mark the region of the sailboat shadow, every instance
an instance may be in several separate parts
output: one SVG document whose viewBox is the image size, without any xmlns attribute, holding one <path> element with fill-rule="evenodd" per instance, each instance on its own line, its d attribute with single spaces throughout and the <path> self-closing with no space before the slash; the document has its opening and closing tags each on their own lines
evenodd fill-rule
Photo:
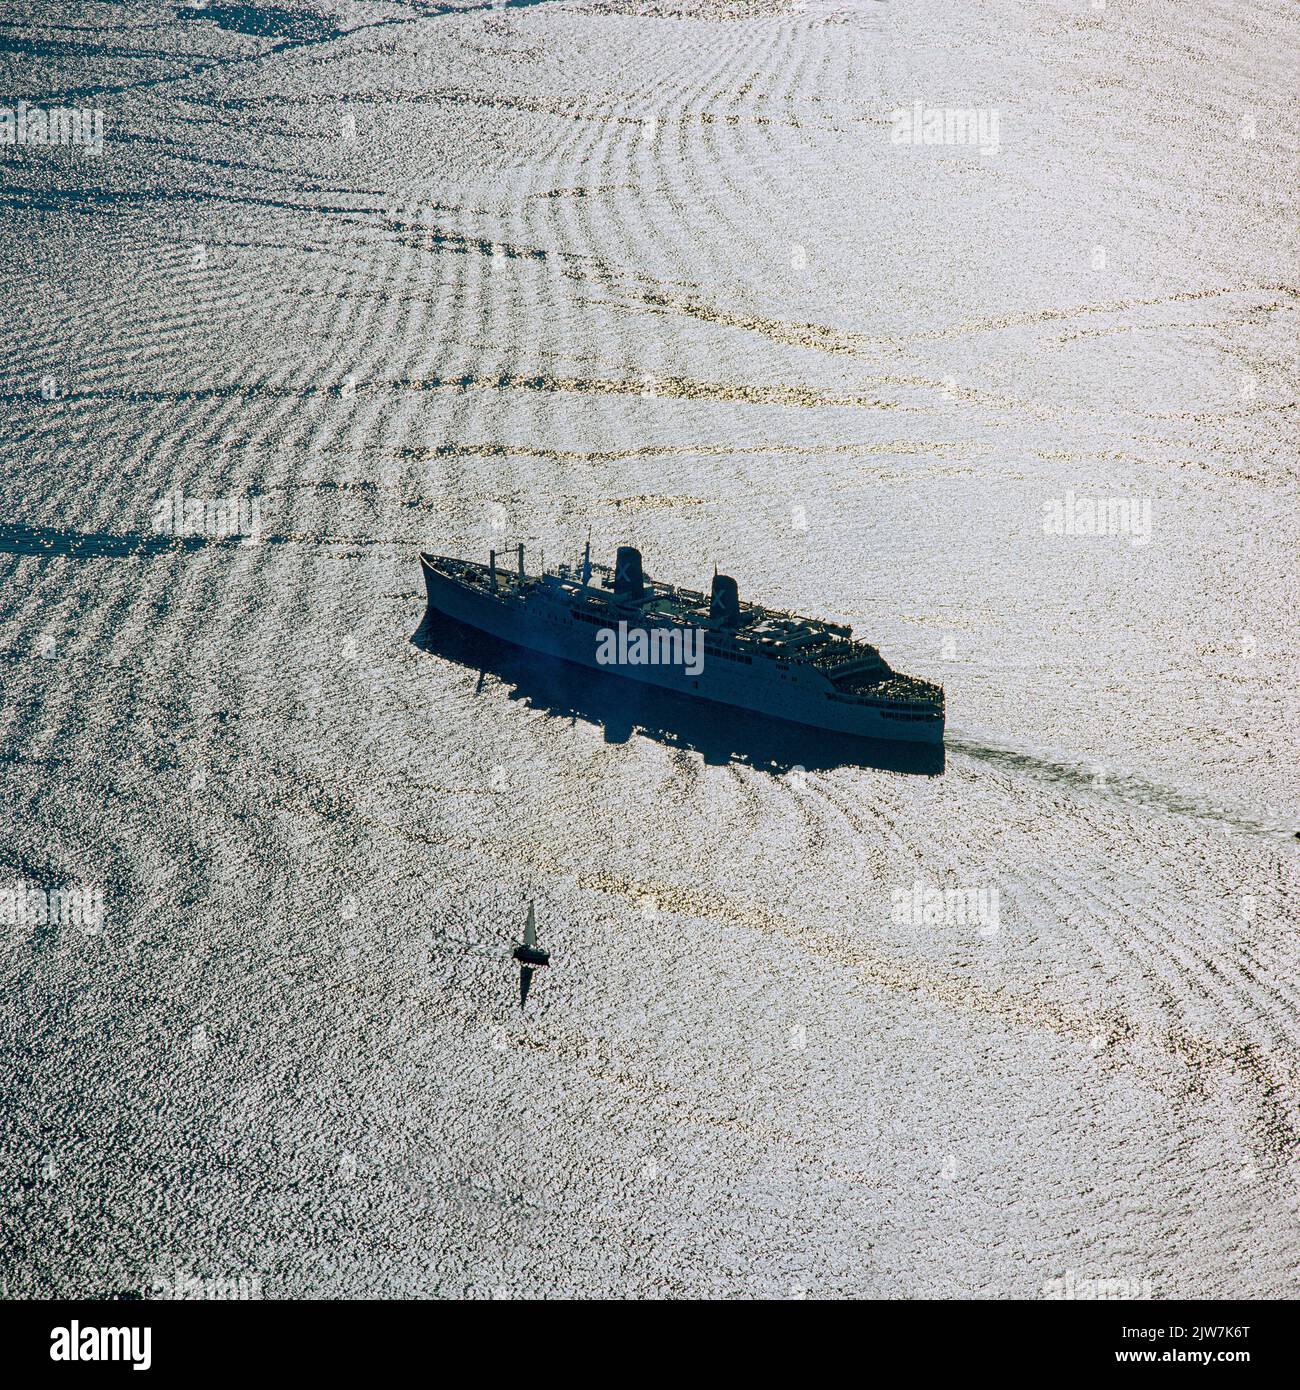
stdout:
<svg viewBox="0 0 1300 1390">
<path fill-rule="evenodd" d="M 721 766 L 736 763 L 773 774 L 854 766 L 922 776 L 941 776 L 945 769 L 944 747 L 866 739 L 815 729 L 665 691 L 508 644 L 441 615 L 428 613 L 410 641 L 427 653 L 480 672 L 479 692 L 484 690 L 483 676 L 490 675 L 510 688 L 510 697 L 560 720 L 580 720 L 601 728 L 607 743 L 622 745 L 638 734 L 670 747 L 698 754 L 706 764 Z"/>
</svg>

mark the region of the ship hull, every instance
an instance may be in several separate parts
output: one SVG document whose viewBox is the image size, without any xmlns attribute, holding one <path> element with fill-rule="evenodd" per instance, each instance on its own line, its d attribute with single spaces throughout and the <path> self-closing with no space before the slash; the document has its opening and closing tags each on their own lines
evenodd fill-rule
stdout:
<svg viewBox="0 0 1300 1390">
<path fill-rule="evenodd" d="M 566 603 L 532 599 L 526 604 L 510 594 L 499 596 L 461 582 L 438 568 L 434 557 L 420 556 L 427 597 L 426 621 L 437 614 L 524 650 L 541 653 L 572 664 L 731 709 L 747 711 L 795 725 L 867 739 L 934 745 L 943 743 L 943 719 L 918 720 L 889 715 L 869 707 L 829 698 L 823 685 L 800 686 L 798 675 L 763 674 L 747 666 L 743 675 L 726 662 L 705 656 L 702 669 L 695 675 L 680 665 L 601 664 L 597 659 L 598 628 L 572 619 Z"/>
</svg>

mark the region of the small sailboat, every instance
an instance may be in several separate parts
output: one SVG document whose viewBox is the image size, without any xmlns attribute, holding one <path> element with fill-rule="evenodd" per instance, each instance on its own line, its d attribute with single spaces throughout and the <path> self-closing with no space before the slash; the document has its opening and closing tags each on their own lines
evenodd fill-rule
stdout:
<svg viewBox="0 0 1300 1390">
<path fill-rule="evenodd" d="M 515 948 L 513 956 L 521 965 L 520 991 L 521 995 L 521 1008 L 525 1006 L 535 967 L 549 966 L 549 952 L 536 946 L 536 926 L 534 902 L 530 899 L 524 930 L 522 944 Z"/>
</svg>

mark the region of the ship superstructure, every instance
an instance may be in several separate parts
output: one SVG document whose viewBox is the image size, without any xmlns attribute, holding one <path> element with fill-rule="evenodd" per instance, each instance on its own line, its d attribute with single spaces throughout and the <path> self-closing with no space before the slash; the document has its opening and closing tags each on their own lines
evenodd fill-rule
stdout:
<svg viewBox="0 0 1300 1390">
<path fill-rule="evenodd" d="M 521 542 L 504 558 L 493 550 L 487 564 L 425 554 L 420 555 L 430 610 L 528 649 L 691 696 L 809 726 L 872 738 L 941 743 L 944 729 L 944 695 L 941 686 L 894 671 L 874 646 L 853 638 L 851 627 L 770 609 L 741 600 L 735 579 L 715 573 L 709 594 L 655 581 L 644 574 L 640 552 L 632 546 L 619 547 L 614 568 L 591 562 L 589 544 L 582 562 L 531 575 L 525 569 L 525 547 Z"/>
</svg>

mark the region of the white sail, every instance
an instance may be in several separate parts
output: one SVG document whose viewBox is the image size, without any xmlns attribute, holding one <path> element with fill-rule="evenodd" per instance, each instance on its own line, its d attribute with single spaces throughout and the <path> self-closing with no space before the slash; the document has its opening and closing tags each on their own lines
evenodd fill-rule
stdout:
<svg viewBox="0 0 1300 1390">
<path fill-rule="evenodd" d="M 536 931 L 534 905 L 532 900 L 529 901 L 528 914 L 524 929 L 523 943 L 525 947 L 536 947 Z"/>
</svg>

